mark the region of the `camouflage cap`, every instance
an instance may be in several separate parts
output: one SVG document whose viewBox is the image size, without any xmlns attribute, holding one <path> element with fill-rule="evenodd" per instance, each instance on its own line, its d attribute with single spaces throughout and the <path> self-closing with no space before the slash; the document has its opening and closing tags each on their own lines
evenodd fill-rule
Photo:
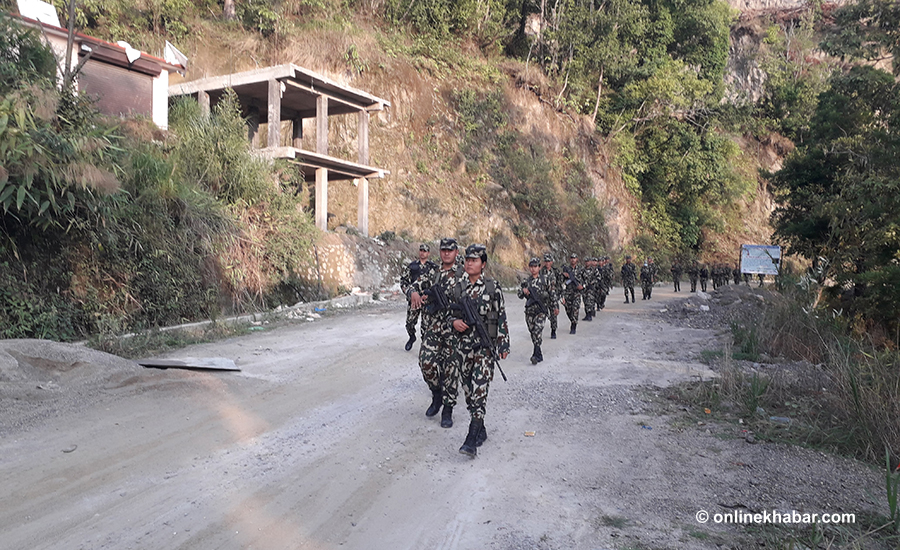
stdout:
<svg viewBox="0 0 900 550">
<path fill-rule="evenodd" d="M 442 238 L 440 242 L 440 250 L 457 250 L 458 248 L 456 239 L 452 238 Z"/>
<path fill-rule="evenodd" d="M 543 261 L 548 262 L 554 262 L 552 254 L 548 253 L 545 253 L 543 257 Z"/>
<path fill-rule="evenodd" d="M 536 267 L 540 266 L 540 262 L 539 258 L 533 256 L 529 262 L 529 267 Z"/>
<path fill-rule="evenodd" d="M 465 253 L 465 259 L 474 258 L 481 259 L 485 262 L 487 258 L 486 249 L 485 245 L 481 244 L 471 244 L 466 248 Z"/>
<path fill-rule="evenodd" d="M 578 257 L 578 255 L 574 252 L 570 254 L 569 258 L 572 259 L 577 259 Z"/>
<path fill-rule="evenodd" d="M 422 243 L 421 245 L 420 243 L 419 250 L 421 251 L 430 252 L 430 247 L 428 244 L 424 243 Z"/>
</svg>

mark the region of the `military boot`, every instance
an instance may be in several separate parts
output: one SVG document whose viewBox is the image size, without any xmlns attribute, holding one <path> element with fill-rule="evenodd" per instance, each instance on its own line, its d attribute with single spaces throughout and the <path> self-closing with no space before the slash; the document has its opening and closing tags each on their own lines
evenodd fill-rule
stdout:
<svg viewBox="0 0 900 550">
<path fill-rule="evenodd" d="M 538 363 L 540 359 L 539 358 L 539 347 L 535 344 L 533 348 L 533 353 L 530 359 L 530 360 L 533 365 Z"/>
<path fill-rule="evenodd" d="M 474 458 L 477 456 L 477 437 L 479 433 L 484 427 L 483 420 L 472 419 L 470 423 L 467 436 L 462 446 L 460 447 L 459 452 Z"/>
<path fill-rule="evenodd" d="M 576 334 L 576 323 L 572 322 L 570 326 L 570 334 Z"/>
<path fill-rule="evenodd" d="M 475 440 L 475 446 L 478 447 L 482 446 L 487 439 L 487 435 L 485 427 L 484 427 L 483 422 L 481 428 L 478 433 Z"/>
<path fill-rule="evenodd" d="M 436 415 L 440 410 L 442 405 L 442 393 L 440 389 L 432 390 L 433 395 L 433 399 L 431 404 L 425 413 L 427 417 L 432 417 Z"/>
<path fill-rule="evenodd" d="M 557 339 L 556 330 L 551 330 L 551 333 L 550 338 L 552 339 Z"/>
<path fill-rule="evenodd" d="M 453 406 L 444 406 L 443 408 L 441 421 L 439 425 L 443 428 L 450 428 L 453 426 L 452 415 Z"/>
<path fill-rule="evenodd" d="M 535 355 L 537 359 L 537 362 L 542 362 L 543 360 L 542 352 L 541 348 L 538 344 L 536 347 L 535 345 Z"/>
<path fill-rule="evenodd" d="M 415 335 L 413 334 L 414 335 L 410 335 L 410 337 L 405 345 L 405 350 L 409 352 L 412 348 L 414 343 L 417 339 Z"/>
</svg>

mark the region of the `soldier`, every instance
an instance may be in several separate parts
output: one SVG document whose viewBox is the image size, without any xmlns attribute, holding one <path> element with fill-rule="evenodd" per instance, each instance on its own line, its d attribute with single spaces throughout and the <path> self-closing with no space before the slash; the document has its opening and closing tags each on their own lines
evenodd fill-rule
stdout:
<svg viewBox="0 0 900 550">
<path fill-rule="evenodd" d="M 680 292 L 680 279 L 682 275 L 682 268 L 678 260 L 675 260 L 672 265 L 670 269 L 673 278 L 674 292 Z"/>
<path fill-rule="evenodd" d="M 750 286 L 751 276 L 751 274 L 749 273 L 743 273 L 743 275 L 744 283 L 748 286 Z"/>
<path fill-rule="evenodd" d="M 599 272 L 597 268 L 597 259 L 592 257 L 585 258 L 585 265 L 582 270 L 580 278 L 584 286 L 583 297 L 585 316 L 582 320 L 588 321 L 592 321 L 596 311 L 596 292 L 599 285 Z"/>
<path fill-rule="evenodd" d="M 533 344 L 533 354 L 530 360 L 533 365 L 543 361 L 541 346 L 542 342 L 542 333 L 545 321 L 548 314 L 558 315 L 558 306 L 554 300 L 550 282 L 546 273 L 542 272 L 539 259 L 535 257 L 531 259 L 528 266 L 530 277 L 522 283 L 518 293 L 519 299 L 526 299 L 525 308 L 525 319 Z"/>
<path fill-rule="evenodd" d="M 443 407 L 441 426 L 445 428 L 452 427 L 452 411 L 457 401 L 458 389 L 458 372 L 453 370 L 454 364 L 449 359 L 458 339 L 454 331 L 450 329 L 448 322 L 449 310 L 441 308 L 437 295 L 441 292 L 449 301 L 450 291 L 465 274 L 457 262 L 458 250 L 456 239 L 445 238 L 440 241 L 441 267 L 428 279 L 421 277 L 411 286 L 410 301 L 413 308 L 425 307 L 422 324 L 424 328 L 419 356 L 419 365 L 426 383 L 432 393 L 432 402 L 425 413 L 427 417 L 435 416 Z"/>
<path fill-rule="evenodd" d="M 458 451 L 473 458 L 477 456 L 477 447 L 481 446 L 487 438 L 484 422 L 487 395 L 494 370 L 493 350 L 481 345 L 476 328 L 468 325 L 458 310 L 453 310 L 450 317 L 451 326 L 458 336 L 458 343 L 453 354 L 453 362 L 462 380 L 468 409 L 471 418 L 466 439 Z M 480 321 L 484 324 L 500 359 L 506 359 L 510 349 L 509 335 L 502 291 L 495 280 L 482 276 L 487 262 L 486 246 L 479 244 L 473 244 L 466 248 L 465 271 L 466 275 L 459 280 L 453 290 L 455 300 L 460 303 L 466 297 L 472 299 L 476 305 Z"/>
<path fill-rule="evenodd" d="M 736 266 L 732 269 L 732 275 L 734 284 L 736 285 L 740 285 L 741 279 L 741 271 L 738 265 L 734 265 Z"/>
<path fill-rule="evenodd" d="M 707 283 L 709 276 L 709 271 L 707 266 L 704 263 L 699 270 L 699 276 L 701 287 L 702 292 L 707 292 Z"/>
<path fill-rule="evenodd" d="M 698 263 L 695 259 L 689 267 L 687 271 L 689 278 L 691 288 L 690 292 L 694 293 L 696 290 L 699 277 L 699 268 Z"/>
<path fill-rule="evenodd" d="M 648 257 L 640 271 L 640 277 L 642 289 L 642 299 L 647 300 L 651 299 L 652 290 L 656 280 L 657 273 L 657 269 L 653 261 L 652 257 Z"/>
<path fill-rule="evenodd" d="M 621 269 L 621 275 L 626 299 L 624 303 L 629 304 L 629 290 L 631 294 L 631 301 L 632 303 L 636 302 L 634 294 L 634 285 L 636 278 L 636 266 L 632 263 L 632 259 L 630 255 L 626 255 L 625 260 L 626 260 Z"/>
<path fill-rule="evenodd" d="M 544 273 L 551 286 L 552 297 L 551 301 L 555 304 L 558 304 L 562 296 L 562 290 L 563 284 L 561 271 L 553 266 L 553 256 L 549 253 L 545 253 L 543 257 L 544 263 L 540 273 Z M 550 319 L 551 339 L 556 339 L 558 309 L 555 309 L 556 313 L 550 312 L 548 315 Z"/>
<path fill-rule="evenodd" d="M 570 321 L 570 334 L 575 334 L 576 330 L 581 302 L 581 293 L 584 288 L 583 284 L 579 278 L 578 258 L 577 254 L 573 253 L 570 256 L 570 264 L 562 269 L 563 285 L 563 295 L 562 302 L 565 307 L 566 313 Z"/>
<path fill-rule="evenodd" d="M 606 298 L 609 294 L 612 287 L 613 271 L 613 267 L 611 262 L 609 256 L 603 256 L 601 268 L 600 287 L 599 309 L 604 309 Z"/>
<path fill-rule="evenodd" d="M 758 287 L 763 287 L 765 275 L 763 273 L 759 273 L 757 274 L 758 280 L 759 282 Z"/>
<path fill-rule="evenodd" d="M 409 264 L 407 273 L 402 276 L 400 282 L 401 289 L 407 298 L 408 304 L 406 323 L 406 328 L 409 338 L 405 346 L 405 351 L 410 351 L 416 339 L 416 325 L 420 317 L 421 307 L 413 308 L 410 302 L 410 297 L 412 284 L 416 282 L 419 277 L 427 278 L 431 277 L 438 267 L 435 263 L 429 260 L 430 252 L 429 244 L 423 243 L 420 245 L 418 255 L 419 259 Z M 421 330 L 424 335 L 424 315 Z"/>
</svg>

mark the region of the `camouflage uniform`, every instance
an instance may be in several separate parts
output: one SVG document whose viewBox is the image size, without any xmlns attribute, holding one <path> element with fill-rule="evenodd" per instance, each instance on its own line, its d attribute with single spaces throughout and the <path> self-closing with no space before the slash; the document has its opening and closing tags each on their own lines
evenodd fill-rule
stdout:
<svg viewBox="0 0 900 550">
<path fill-rule="evenodd" d="M 652 265 L 645 264 L 641 267 L 640 274 L 640 279 L 642 291 L 642 300 L 646 300 L 650 299 L 654 278 Z"/>
<path fill-rule="evenodd" d="M 709 270 L 705 265 L 700 268 L 699 272 L 699 276 L 701 288 L 702 292 L 707 292 L 707 283 L 709 276 Z"/>
<path fill-rule="evenodd" d="M 554 266 L 549 268 L 545 266 L 541 266 L 541 274 L 545 275 L 551 287 L 552 298 L 551 299 L 554 304 L 558 304 L 562 296 L 561 290 L 563 287 L 562 275 L 559 269 Z M 548 313 L 551 331 L 551 339 L 556 338 L 556 333 L 558 325 L 558 319 L 556 314 L 551 309 Z M 544 262 L 553 262 L 552 256 L 549 253 L 544 255 Z"/>
<path fill-rule="evenodd" d="M 672 273 L 674 289 L 675 293 L 680 291 L 680 281 L 682 274 L 682 269 L 679 263 L 675 262 L 670 268 L 670 272 Z"/>
<path fill-rule="evenodd" d="M 690 292 L 696 292 L 699 275 L 699 269 L 696 263 L 694 263 L 688 268 L 687 273 L 689 277 L 691 288 Z"/>
<path fill-rule="evenodd" d="M 453 351 L 452 360 L 454 372 L 458 372 L 462 380 L 468 409 L 473 419 L 484 420 L 489 385 L 493 377 L 494 365 L 491 350 L 479 347 L 480 342 L 474 327 L 470 327 L 465 331 L 459 334 L 458 341 Z M 502 292 L 498 284 L 493 283 L 493 294 L 486 293 L 486 284 L 489 280 L 482 275 L 473 283 L 465 276 L 454 289 L 455 293 L 467 295 L 477 302 L 479 313 L 494 341 L 499 356 L 509 352 L 510 344 L 508 327 Z M 454 310 L 449 317 L 450 322 L 461 318 L 458 311 Z"/>
<path fill-rule="evenodd" d="M 402 276 L 400 280 L 400 285 L 402 292 L 406 295 L 408 304 L 406 322 L 406 328 L 410 341 L 415 341 L 416 337 L 415 327 L 420 317 L 421 308 L 417 309 L 413 309 L 409 301 L 411 293 L 412 285 L 420 278 L 431 278 L 438 269 L 438 265 L 427 259 L 423 264 L 419 259 L 409 264 L 407 273 Z M 424 321 L 421 328 L 422 335 L 424 335 Z"/>
<path fill-rule="evenodd" d="M 733 281 L 735 285 L 739 285 L 741 281 L 741 272 L 739 267 L 735 266 L 732 270 Z"/>
<path fill-rule="evenodd" d="M 458 375 L 449 359 L 458 339 L 457 335 L 449 327 L 447 323 L 449 311 L 436 311 L 434 304 L 429 304 L 430 299 L 426 299 L 422 319 L 423 332 L 419 355 L 419 364 L 424 380 L 433 394 L 440 395 L 443 406 L 452 408 L 456 405 L 458 393 Z M 412 285 L 411 290 L 422 294 L 433 286 L 441 286 L 448 298 L 452 300 L 451 291 L 465 274 L 457 262 L 449 270 L 441 267 L 433 272 L 431 277 L 425 278 L 421 277 Z"/>
<path fill-rule="evenodd" d="M 553 300 L 549 281 L 545 273 L 539 273 L 537 277 L 529 277 L 528 280 L 522 282 L 518 293 L 519 299 L 526 299 L 525 310 L 525 319 L 534 347 L 532 359 L 533 364 L 543 360 L 540 348 L 542 344 L 542 333 L 547 315 L 552 313 L 556 308 L 556 304 Z M 528 286 L 530 295 L 523 293 Z M 535 295 L 539 298 L 540 302 L 531 297 Z"/>
<path fill-rule="evenodd" d="M 585 265 L 581 270 L 581 282 L 584 286 L 582 293 L 584 300 L 584 319 L 581 321 L 591 321 L 597 311 L 597 289 L 600 285 L 600 272 L 595 265 Z M 584 260 L 586 264 L 592 264 L 597 260 L 594 258 L 588 258 Z"/>
<path fill-rule="evenodd" d="M 613 267 L 608 256 L 603 256 L 603 264 L 600 268 L 600 281 L 598 297 L 598 306 L 601 310 L 605 308 L 605 301 L 612 287 L 613 271 Z"/>
<path fill-rule="evenodd" d="M 631 301 L 635 302 L 634 289 L 634 285 L 636 278 L 636 266 L 632 263 L 624 263 L 621 269 L 621 274 L 626 301 L 625 303 L 629 303 L 629 290 L 631 294 Z"/>
<path fill-rule="evenodd" d="M 574 268 L 569 264 L 562 269 L 564 286 L 563 287 L 563 297 L 565 301 L 565 308 L 567 316 L 570 321 L 570 334 L 574 334 L 576 330 L 581 303 L 582 290 L 578 289 L 579 284 L 583 284 L 579 279 L 581 274 L 578 268 Z"/>
</svg>

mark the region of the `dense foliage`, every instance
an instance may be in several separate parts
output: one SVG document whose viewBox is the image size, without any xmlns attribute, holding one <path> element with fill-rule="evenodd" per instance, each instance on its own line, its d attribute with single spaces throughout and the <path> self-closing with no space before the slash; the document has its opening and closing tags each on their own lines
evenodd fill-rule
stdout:
<svg viewBox="0 0 900 550">
<path fill-rule="evenodd" d="M 216 317 L 221 310 L 271 306 L 270 295 L 277 290 L 283 298 L 297 301 L 297 270 L 315 230 L 292 192 L 283 193 L 268 166 L 251 156 L 243 123 L 233 96 L 221 102 L 211 116 L 202 117 L 196 104 L 172 109 L 172 132 L 166 138 L 148 121 L 132 120 L 119 127 L 99 116 L 87 98 L 56 88 L 56 60 L 35 34 L 0 16 L 0 200 L 0 338 L 19 337 L 77 338 L 100 331 L 115 331 L 171 324 L 185 320 Z M 294 186 L 296 175 L 286 171 L 284 186 Z"/>
</svg>

